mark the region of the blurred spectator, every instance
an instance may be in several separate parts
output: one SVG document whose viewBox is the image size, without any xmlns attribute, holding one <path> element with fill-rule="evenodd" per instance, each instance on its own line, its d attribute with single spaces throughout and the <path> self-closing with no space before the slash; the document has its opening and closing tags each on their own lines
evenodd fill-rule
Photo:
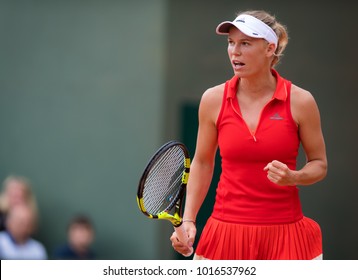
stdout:
<svg viewBox="0 0 358 280">
<path fill-rule="evenodd" d="M 55 251 L 54 258 L 56 259 L 79 260 L 86 260 L 95 259 L 95 255 L 93 250 L 91 248 L 95 236 L 94 227 L 91 221 L 87 216 L 83 215 L 76 215 L 70 222 L 67 229 L 67 243 L 61 246 Z"/>
<path fill-rule="evenodd" d="M 37 219 L 33 209 L 27 205 L 23 204 L 21 205 L 17 205 L 10 209 L 7 215 L 6 224 L 6 230 L 0 232 L 0 259 L 5 260 L 11 260 L 9 259 L 18 260 L 22 259 L 29 260 L 38 260 L 47 259 L 47 255 L 45 247 L 38 241 L 32 238 L 32 236 L 36 228 L 37 223 Z"/>
<path fill-rule="evenodd" d="M 3 188 L 0 197 L 0 231 L 5 230 L 5 222 L 6 216 L 10 209 L 17 205 L 21 205 L 26 204 L 31 208 L 35 215 L 37 215 L 37 205 L 35 197 L 32 192 L 30 181 L 26 178 L 21 176 L 17 176 L 11 175 L 6 178 L 3 183 Z"/>
</svg>

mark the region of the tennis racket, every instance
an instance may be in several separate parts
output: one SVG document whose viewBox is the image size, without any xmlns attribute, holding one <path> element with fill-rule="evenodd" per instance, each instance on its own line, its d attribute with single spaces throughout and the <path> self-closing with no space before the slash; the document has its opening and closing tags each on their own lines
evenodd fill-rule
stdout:
<svg viewBox="0 0 358 280">
<path fill-rule="evenodd" d="M 190 166 L 190 158 L 189 153 L 185 145 L 177 141 L 170 141 L 159 148 L 151 158 L 146 167 L 139 182 L 137 197 L 137 202 L 140 210 L 148 217 L 152 219 L 161 219 L 170 221 L 173 225 L 178 238 L 182 243 L 187 244 L 189 238 L 182 225 L 182 216 L 183 200 L 185 191 L 189 176 Z M 185 256 L 190 256 L 193 250 L 189 254 Z"/>
</svg>

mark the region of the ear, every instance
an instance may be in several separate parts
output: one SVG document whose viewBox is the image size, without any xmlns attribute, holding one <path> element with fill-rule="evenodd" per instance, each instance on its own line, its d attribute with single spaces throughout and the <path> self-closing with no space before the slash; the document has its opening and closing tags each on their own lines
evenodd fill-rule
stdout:
<svg viewBox="0 0 358 280">
<path fill-rule="evenodd" d="M 274 43 L 269 43 L 267 46 L 266 53 L 268 58 L 269 57 L 270 57 L 274 55 L 276 47 Z"/>
</svg>

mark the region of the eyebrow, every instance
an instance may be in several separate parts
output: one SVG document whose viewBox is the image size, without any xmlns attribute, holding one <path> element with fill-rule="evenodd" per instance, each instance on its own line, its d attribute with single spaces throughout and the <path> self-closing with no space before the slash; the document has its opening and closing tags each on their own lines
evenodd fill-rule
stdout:
<svg viewBox="0 0 358 280">
<path fill-rule="evenodd" d="M 259 39 L 257 38 L 253 38 L 246 35 L 245 36 L 247 37 L 241 38 L 240 37 L 239 41 L 252 41 L 256 39 Z M 228 36 L 227 40 L 233 40 L 231 36 Z"/>
</svg>

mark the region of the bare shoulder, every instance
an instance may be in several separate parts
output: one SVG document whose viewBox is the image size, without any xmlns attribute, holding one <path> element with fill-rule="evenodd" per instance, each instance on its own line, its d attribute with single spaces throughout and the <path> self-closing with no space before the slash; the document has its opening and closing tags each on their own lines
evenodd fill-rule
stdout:
<svg viewBox="0 0 358 280">
<path fill-rule="evenodd" d="M 207 89 L 203 94 L 202 97 L 202 102 L 217 102 L 217 100 L 219 100 L 221 101 L 223 96 L 225 84 L 223 83 Z"/>
<path fill-rule="evenodd" d="M 201 98 L 201 106 L 208 107 L 210 107 L 210 109 L 213 109 L 218 106 L 221 106 L 222 99 L 223 97 L 225 84 L 221 84 L 207 89 L 203 94 Z"/>
<path fill-rule="evenodd" d="M 291 91 L 291 107 L 292 115 L 295 121 L 298 123 L 306 116 L 308 115 L 317 114 L 318 112 L 318 108 L 315 100 L 313 95 L 308 91 L 302 88 L 292 84 Z"/>
<path fill-rule="evenodd" d="M 292 84 L 291 93 L 291 98 L 293 103 L 299 106 L 306 105 L 308 104 L 306 103 L 315 103 L 315 101 L 313 95 L 308 91 L 296 85 Z"/>
<path fill-rule="evenodd" d="M 225 86 L 225 84 L 223 83 L 207 89 L 203 94 L 201 98 L 200 105 L 200 112 L 206 115 L 211 117 L 209 118 L 216 121 L 220 111 L 224 92 Z"/>
</svg>

